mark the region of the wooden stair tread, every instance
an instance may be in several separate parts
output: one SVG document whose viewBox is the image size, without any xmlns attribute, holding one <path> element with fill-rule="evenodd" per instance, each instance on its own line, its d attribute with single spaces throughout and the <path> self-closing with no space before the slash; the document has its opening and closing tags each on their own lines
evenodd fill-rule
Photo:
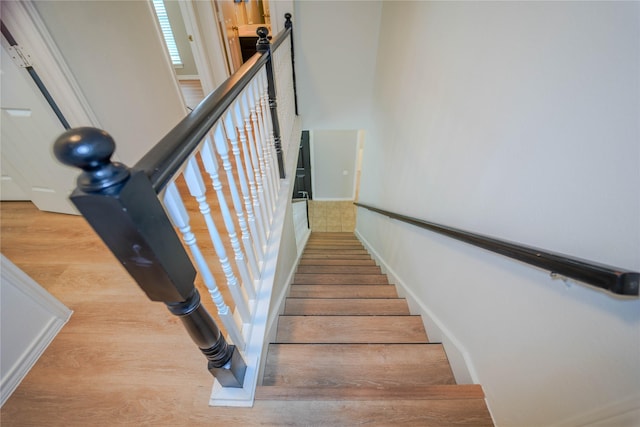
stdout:
<svg viewBox="0 0 640 427">
<path fill-rule="evenodd" d="M 286 298 L 284 315 L 410 315 L 409 309 L 405 299 L 394 298 L 392 299 L 366 299 L 362 298 L 338 299 L 314 298 Z"/>
<path fill-rule="evenodd" d="M 456 384 L 445 353 L 441 344 L 317 344 L 313 345 L 297 344 L 269 344 L 263 382 L 263 386 L 328 387 L 398 387 L 418 385 Z"/>
<path fill-rule="evenodd" d="M 293 284 L 308 284 L 331 285 L 372 284 L 370 285 L 381 284 L 388 284 L 387 276 L 380 274 L 310 274 L 296 273 L 294 277 Z"/>
<path fill-rule="evenodd" d="M 427 343 L 427 336 L 420 316 L 280 316 L 276 336 L 276 342 L 281 343 Z"/>
<path fill-rule="evenodd" d="M 381 275 L 382 273 L 380 267 L 376 266 L 331 265 L 300 265 L 297 269 L 297 274 L 372 274 Z"/>
<path fill-rule="evenodd" d="M 289 295 L 290 297 L 301 298 L 395 298 L 398 296 L 395 286 L 389 285 L 343 285 L 339 286 L 333 285 L 291 285 Z"/>
<path fill-rule="evenodd" d="M 376 266 L 375 262 L 372 258 L 366 259 L 337 259 L 309 258 L 305 258 L 300 260 L 299 266 L 327 266 L 331 265 L 338 266 Z"/>
<path fill-rule="evenodd" d="M 349 254 L 327 253 L 323 252 L 315 253 L 311 253 L 303 252 L 302 259 L 318 258 L 319 259 L 349 259 L 366 260 L 370 260 L 371 258 L 369 254 Z"/>
<path fill-rule="evenodd" d="M 459 385 L 455 384 L 445 385 L 413 385 L 391 386 L 364 386 L 358 387 L 348 386 L 334 387 L 312 386 L 257 386 L 255 400 L 333 400 L 338 401 L 361 400 L 445 400 L 468 399 L 484 399 L 484 394 L 481 386 L 476 384 Z"/>
<path fill-rule="evenodd" d="M 382 400 L 364 401 L 317 401 L 303 400 L 286 402 L 286 409 L 281 402 L 272 400 L 257 400 L 252 410 L 253 414 L 258 413 L 260 417 L 249 417 L 239 413 L 236 408 L 216 408 L 217 412 L 232 414 L 236 425 L 255 425 L 255 420 L 259 419 L 261 425 L 278 426 L 351 426 L 356 425 L 391 426 L 449 427 L 454 426 L 483 427 L 494 426 L 483 399 L 456 399 L 452 400 L 397 400 L 389 403 Z"/>
</svg>

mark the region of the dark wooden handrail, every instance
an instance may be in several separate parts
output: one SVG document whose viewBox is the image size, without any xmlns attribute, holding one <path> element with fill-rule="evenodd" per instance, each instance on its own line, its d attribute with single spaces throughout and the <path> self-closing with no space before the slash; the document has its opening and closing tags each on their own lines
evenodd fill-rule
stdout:
<svg viewBox="0 0 640 427">
<path fill-rule="evenodd" d="M 550 271 L 556 274 L 577 280 L 619 295 L 639 296 L 640 273 L 570 256 L 474 233 L 410 217 L 356 202 L 355 205 L 400 221 L 408 223 L 506 256 Z"/>
<path fill-rule="evenodd" d="M 216 89 L 212 92 L 136 163 L 133 170 L 143 170 L 148 177 L 156 193 L 160 193 L 199 145 L 205 136 L 251 80 L 267 62 L 271 54 L 291 33 L 291 28 L 284 28 L 273 40 L 270 51 L 256 53 L 249 59 L 230 77 Z"/>
</svg>

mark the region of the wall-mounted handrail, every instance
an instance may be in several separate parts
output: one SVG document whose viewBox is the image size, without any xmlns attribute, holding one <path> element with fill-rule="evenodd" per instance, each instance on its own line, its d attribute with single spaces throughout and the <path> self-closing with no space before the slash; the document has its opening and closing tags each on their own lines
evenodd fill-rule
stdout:
<svg viewBox="0 0 640 427">
<path fill-rule="evenodd" d="M 143 170 L 149 178 L 155 191 L 159 194 L 198 146 L 214 124 L 219 121 L 222 116 L 232 103 L 267 62 L 272 54 L 292 32 L 291 28 L 284 28 L 273 40 L 270 51 L 258 52 L 250 58 L 230 77 L 216 89 L 212 92 L 136 163 L 133 169 L 138 170 Z"/>
<path fill-rule="evenodd" d="M 640 273 L 571 256 L 494 238 L 418 219 L 381 209 L 368 205 L 356 202 L 355 205 L 400 221 L 404 222 L 471 244 L 532 265 L 548 270 L 553 273 L 580 281 L 616 294 L 637 296 L 639 293 Z"/>
</svg>

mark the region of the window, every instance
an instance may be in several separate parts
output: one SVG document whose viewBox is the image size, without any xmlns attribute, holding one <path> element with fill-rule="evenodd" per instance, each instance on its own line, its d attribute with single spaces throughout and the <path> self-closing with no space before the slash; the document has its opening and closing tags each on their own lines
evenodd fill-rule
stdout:
<svg viewBox="0 0 640 427">
<path fill-rule="evenodd" d="M 163 0 L 153 0 L 153 3 L 160 26 L 164 37 L 165 43 L 168 49 L 173 65 L 179 67 L 183 65 L 173 34 Z"/>
</svg>

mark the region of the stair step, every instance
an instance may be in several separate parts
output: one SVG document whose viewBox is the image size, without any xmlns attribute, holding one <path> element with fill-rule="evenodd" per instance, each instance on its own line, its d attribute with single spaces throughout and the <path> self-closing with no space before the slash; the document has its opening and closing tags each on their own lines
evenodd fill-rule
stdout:
<svg viewBox="0 0 640 427">
<path fill-rule="evenodd" d="M 355 266 L 351 265 L 347 266 L 333 265 L 328 266 L 308 265 L 300 265 L 297 269 L 297 274 L 374 274 L 378 275 L 382 274 L 380 267 L 376 266 Z"/>
<path fill-rule="evenodd" d="M 281 343 L 426 343 L 428 339 L 420 316 L 280 316 L 276 336 L 276 342 Z"/>
<path fill-rule="evenodd" d="M 289 295 L 292 298 L 394 298 L 398 297 L 395 286 L 389 285 L 343 285 L 339 286 L 331 285 L 291 285 Z"/>
<path fill-rule="evenodd" d="M 311 258 L 304 258 L 299 261 L 299 266 L 316 265 L 323 265 L 346 266 L 374 266 L 376 265 L 374 260 L 370 258 L 368 259 L 333 259 Z"/>
<path fill-rule="evenodd" d="M 456 384 L 445 353 L 441 344 L 316 344 L 312 345 L 298 344 L 269 344 L 263 383 L 263 386 L 327 387 L 403 387 Z"/>
<path fill-rule="evenodd" d="M 293 284 L 300 284 L 304 285 L 308 284 L 329 285 L 351 285 L 355 284 L 368 285 L 373 285 L 388 284 L 387 276 L 380 274 L 304 274 L 296 273 L 294 277 Z"/>
<path fill-rule="evenodd" d="M 315 253 L 308 253 L 304 252 L 301 259 L 309 259 L 313 258 L 320 259 L 330 259 L 353 260 L 370 260 L 372 257 L 368 254 L 340 254 L 328 252 L 328 253 L 323 252 Z"/>
<path fill-rule="evenodd" d="M 259 386 L 256 391 L 255 400 L 317 400 L 340 401 L 375 400 L 447 400 L 470 399 L 484 399 L 484 394 L 481 386 L 476 384 L 467 384 L 463 385 L 450 384 L 444 385 L 379 386 L 369 386 L 355 387 L 351 386 L 339 387 L 306 386 L 302 387 L 286 386 Z"/>
<path fill-rule="evenodd" d="M 280 426 L 353 426 L 357 425 L 378 426 L 397 426 L 444 427 L 458 426 L 471 427 L 483 427 L 494 426 L 483 399 L 455 399 L 453 400 L 398 400 L 387 402 L 381 400 L 365 401 L 312 401 L 304 400 L 287 402 L 284 408 L 282 402 L 271 400 L 257 400 L 252 410 L 253 418 L 244 418 L 241 413 L 235 412 L 237 425 L 254 425 L 257 418 L 261 425 Z"/>
<path fill-rule="evenodd" d="M 286 298 L 284 314 L 287 315 L 410 315 L 409 309 L 405 299 L 330 299 L 308 298 Z"/>
<path fill-rule="evenodd" d="M 330 248 L 347 249 L 355 249 L 364 250 L 364 246 L 360 242 L 356 241 L 315 241 L 313 242 L 308 242 L 305 249 L 311 249 L 309 248 L 318 249 Z"/>
<path fill-rule="evenodd" d="M 312 232 L 310 239 L 321 239 L 325 238 L 336 239 L 357 239 L 353 233 L 349 232 Z"/>
<path fill-rule="evenodd" d="M 305 248 L 304 253 L 305 255 L 310 254 L 324 254 L 328 253 L 340 255 L 365 255 L 369 256 L 369 254 L 366 250 L 362 249 L 340 249 L 330 248 L 326 249 L 316 248 L 310 247 L 312 248 Z"/>
</svg>

